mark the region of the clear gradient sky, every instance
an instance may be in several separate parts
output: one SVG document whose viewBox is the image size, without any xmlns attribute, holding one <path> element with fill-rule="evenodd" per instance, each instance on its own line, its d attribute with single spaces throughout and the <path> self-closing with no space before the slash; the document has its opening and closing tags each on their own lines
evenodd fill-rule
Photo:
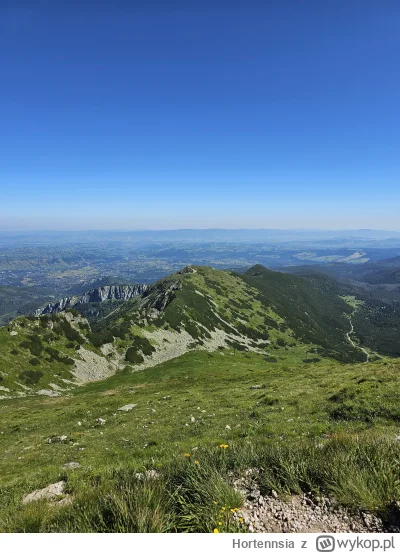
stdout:
<svg viewBox="0 0 400 553">
<path fill-rule="evenodd" d="M 1 0 L 0 13 L 0 229 L 177 228 L 235 227 L 300 228 L 376 228 L 400 230 L 400 3 L 396 0 L 210 0 L 85 1 L 71 0 Z"/>
</svg>

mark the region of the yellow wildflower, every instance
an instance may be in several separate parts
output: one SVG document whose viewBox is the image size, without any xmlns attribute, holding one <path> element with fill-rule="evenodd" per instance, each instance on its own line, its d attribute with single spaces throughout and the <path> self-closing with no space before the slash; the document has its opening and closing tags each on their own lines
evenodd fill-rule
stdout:
<svg viewBox="0 0 400 553">
<path fill-rule="evenodd" d="M 218 525 L 222 525 L 222 522 L 220 521 L 219 520 Z"/>
<path fill-rule="evenodd" d="M 191 454 L 190 456 L 190 453 L 186 453 L 185 452 L 184 457 L 189 458 L 190 458 Z"/>
<path fill-rule="evenodd" d="M 243 523 L 243 519 L 244 520 L 241 516 L 239 519 L 240 524 L 241 523 Z"/>
<path fill-rule="evenodd" d="M 228 444 L 220 444 L 220 446 L 218 446 L 222 449 L 225 449 L 229 447 Z"/>
<path fill-rule="evenodd" d="M 214 528 L 214 532 L 213 530 L 214 533 L 219 533 L 219 532 L 218 528 Z"/>
<path fill-rule="evenodd" d="M 197 459 L 196 461 L 195 459 L 194 464 L 199 465 L 200 465 L 199 461 Z"/>
<path fill-rule="evenodd" d="M 213 504 L 217 505 L 217 502 L 215 501 L 213 501 Z"/>
</svg>

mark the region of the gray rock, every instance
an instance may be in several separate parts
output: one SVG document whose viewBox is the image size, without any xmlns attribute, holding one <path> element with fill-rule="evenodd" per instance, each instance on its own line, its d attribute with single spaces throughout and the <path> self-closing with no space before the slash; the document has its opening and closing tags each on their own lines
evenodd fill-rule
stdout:
<svg viewBox="0 0 400 553">
<path fill-rule="evenodd" d="M 156 470 L 152 469 L 148 470 L 143 473 L 135 473 L 135 477 L 139 480 L 150 479 L 157 479 L 161 476 L 160 475 Z"/>
<path fill-rule="evenodd" d="M 270 497 L 262 497 L 254 476 L 261 471 L 254 469 L 249 469 L 245 472 L 246 476 L 233 481 L 234 486 L 242 495 L 244 499 L 243 506 L 235 515 L 236 519 L 242 517 L 248 532 L 267 532 L 271 531 L 284 532 L 303 532 L 314 531 L 317 527 L 319 532 L 344 532 L 385 532 L 382 520 L 368 513 L 350 513 L 346 508 L 338 506 L 335 502 L 326 497 L 315 497 L 311 492 L 300 496 L 289 496 L 281 499 L 274 489 Z M 400 531 L 397 527 L 390 530 L 396 532 Z"/>
<path fill-rule="evenodd" d="M 68 436 L 66 435 L 63 435 L 59 436 L 53 436 L 48 438 L 47 441 L 48 444 L 55 443 L 64 443 L 68 440 Z"/>
<path fill-rule="evenodd" d="M 54 506 L 68 506 L 72 504 L 73 502 L 72 497 L 68 496 L 66 497 L 65 497 L 55 503 L 51 504 Z"/>
<path fill-rule="evenodd" d="M 60 481 L 50 485 L 42 489 L 36 490 L 25 496 L 22 501 L 23 504 L 27 504 L 34 501 L 45 500 L 52 501 L 64 493 L 66 483 L 64 481 Z"/>
<path fill-rule="evenodd" d="M 122 411 L 125 412 L 129 411 L 133 409 L 138 405 L 136 404 L 127 404 L 117 409 L 118 411 Z"/>
<path fill-rule="evenodd" d="M 69 462 L 65 464 L 62 467 L 63 470 L 73 470 L 78 468 L 81 467 L 80 463 L 76 462 Z"/>
</svg>

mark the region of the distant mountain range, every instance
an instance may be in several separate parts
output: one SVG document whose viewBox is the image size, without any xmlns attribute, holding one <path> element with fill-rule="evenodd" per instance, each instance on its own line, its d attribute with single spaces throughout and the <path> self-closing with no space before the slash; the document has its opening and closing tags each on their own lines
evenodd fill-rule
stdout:
<svg viewBox="0 0 400 553">
<path fill-rule="evenodd" d="M 362 283 L 373 285 L 400 285 L 400 256 L 390 258 L 361 264 L 337 263 L 322 264 L 313 267 L 314 272 L 323 273 L 342 281 Z M 282 270 L 297 274 L 302 274 L 310 272 L 310 266 L 299 266 L 295 267 L 286 267 Z"/>
<path fill-rule="evenodd" d="M 222 229 L 187 229 L 165 230 L 115 230 L 105 231 L 101 230 L 83 231 L 0 231 L 0 245 L 21 244 L 45 244 L 111 242 L 125 242 L 129 243 L 138 242 L 215 242 L 285 242 L 339 240 L 357 240 L 361 243 L 365 241 L 400 241 L 400 231 L 394 231 L 367 229 L 345 230 L 297 229 Z"/>
</svg>

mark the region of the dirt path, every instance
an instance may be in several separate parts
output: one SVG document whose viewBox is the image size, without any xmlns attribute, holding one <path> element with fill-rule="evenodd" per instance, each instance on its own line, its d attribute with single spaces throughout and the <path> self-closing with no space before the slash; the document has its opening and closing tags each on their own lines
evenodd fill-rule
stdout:
<svg viewBox="0 0 400 553">
<path fill-rule="evenodd" d="M 358 345 L 354 342 L 350 336 L 353 332 L 354 334 L 354 327 L 351 319 L 349 316 L 349 320 L 351 328 L 349 332 L 346 333 L 346 336 L 351 345 L 356 348 L 361 350 L 366 355 L 366 359 L 365 363 L 368 363 L 369 361 L 370 356 L 368 352 L 362 347 Z"/>
</svg>

